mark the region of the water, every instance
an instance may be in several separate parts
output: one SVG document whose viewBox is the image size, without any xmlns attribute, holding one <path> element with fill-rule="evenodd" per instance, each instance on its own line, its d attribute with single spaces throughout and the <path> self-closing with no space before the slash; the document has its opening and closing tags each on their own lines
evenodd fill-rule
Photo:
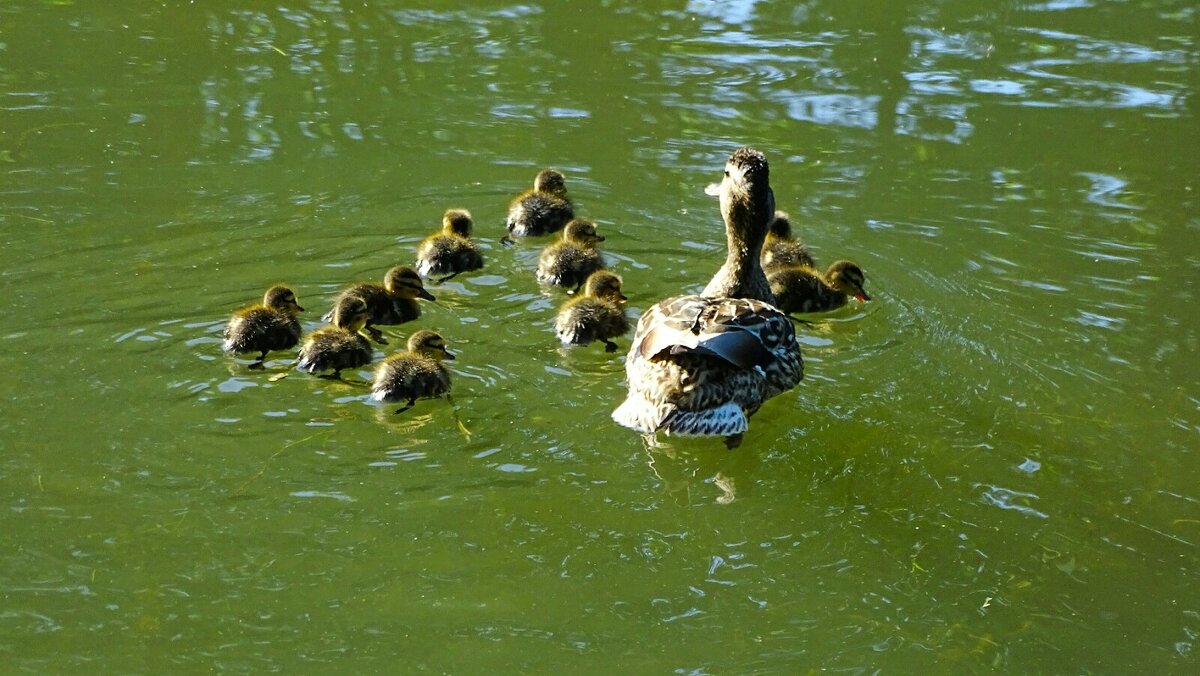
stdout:
<svg viewBox="0 0 1200 676">
<path fill-rule="evenodd" d="M 0 495 L 7 509 L 0 559 L 0 653 L 11 671 L 335 670 L 470 672 L 633 669 L 649 672 L 1193 672 L 1200 633 L 1197 350 L 1198 166 L 1196 7 L 1186 2 L 908 3 L 884 2 L 587 4 L 305 2 L 271 9 L 241 0 L 145 7 L 17 0 L 1 9 L 0 279 L 8 309 Z M 757 414 L 742 449 L 675 440 L 652 448 L 607 418 L 623 394 L 621 355 L 555 345 L 552 311 L 563 299 L 532 280 L 539 242 L 500 247 L 505 203 L 545 165 L 563 169 L 580 212 L 596 219 L 637 313 L 663 296 L 702 287 L 724 256 L 717 204 L 702 193 L 732 149 L 748 143 L 768 153 L 776 194 L 821 262 L 848 256 L 865 268 L 873 302 L 822 316 L 800 331 L 808 377 Z M 218 352 L 227 313 L 281 280 L 295 287 L 311 330 L 339 287 L 405 261 L 450 205 L 472 209 L 488 267 L 436 288 L 420 325 L 442 331 L 454 353 L 454 402 L 424 401 L 402 417 L 364 403 L 366 369 L 339 383 L 291 373 L 288 353 L 274 353 L 264 374 Z M 390 330 L 394 349 L 412 329 Z"/>
</svg>

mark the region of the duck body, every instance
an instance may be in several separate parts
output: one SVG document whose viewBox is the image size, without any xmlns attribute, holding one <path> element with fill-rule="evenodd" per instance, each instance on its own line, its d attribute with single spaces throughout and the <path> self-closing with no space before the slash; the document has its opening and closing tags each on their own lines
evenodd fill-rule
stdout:
<svg viewBox="0 0 1200 676">
<path fill-rule="evenodd" d="M 236 310 L 225 328 L 222 349 L 228 353 L 244 354 L 256 352 L 260 353 L 250 368 L 263 368 L 264 357 L 271 351 L 293 348 L 300 340 L 301 328 L 295 313 L 303 311 L 291 290 L 283 286 L 274 286 L 267 291 L 261 304 L 255 304 Z"/>
<path fill-rule="evenodd" d="M 617 345 L 611 339 L 627 334 L 631 327 L 623 305 L 626 298 L 620 291 L 620 278 L 612 273 L 600 270 L 588 278 L 585 295 L 567 301 L 560 310 L 556 319 L 556 334 L 564 345 L 586 345 L 595 341 L 602 341 L 610 353 L 616 351 Z"/>
<path fill-rule="evenodd" d="M 736 436 L 748 430 L 749 419 L 767 399 L 794 387 L 803 378 L 803 364 L 790 319 L 770 305 L 753 299 L 713 298 L 693 295 L 670 298 L 650 308 L 640 320 L 625 364 L 630 394 L 612 416 L 618 423 L 644 433 L 662 432 L 687 436 Z"/>
<path fill-rule="evenodd" d="M 788 213 L 776 210 L 769 225 L 761 256 L 761 265 L 765 271 L 790 266 L 804 266 L 816 268 L 816 264 L 805 244 L 793 237 Z"/>
<path fill-rule="evenodd" d="M 333 325 L 321 328 L 305 337 L 298 354 L 297 370 L 306 371 L 314 374 L 332 370 L 332 378 L 338 378 L 342 369 L 362 367 L 370 362 L 373 355 L 369 342 L 358 333 L 365 325 L 368 315 L 366 303 L 358 296 L 344 296 L 334 308 Z"/>
<path fill-rule="evenodd" d="M 373 352 L 367 339 L 355 331 L 331 325 L 323 327 L 309 334 L 299 350 L 297 369 L 315 374 L 327 371 L 333 371 L 333 376 L 337 378 L 341 370 L 356 368 L 369 364 L 372 360 Z"/>
<path fill-rule="evenodd" d="M 619 424 L 649 434 L 659 431 L 675 435 L 724 436 L 728 447 L 736 447 L 749 424 L 749 419 L 767 399 L 794 387 L 803 377 L 803 362 L 790 319 L 771 304 L 775 299 L 759 262 L 767 224 L 774 211 L 774 197 L 769 185 L 769 169 L 765 156 L 750 148 L 740 148 L 729 158 L 719 192 L 728 243 L 728 259 L 700 295 L 675 296 L 655 304 L 640 317 L 626 362 L 629 395 L 612 415 Z"/>
<path fill-rule="evenodd" d="M 574 217 L 573 206 L 567 197 L 564 176 L 560 173 L 550 169 L 541 171 L 535 178 L 534 188 L 519 195 L 511 201 L 506 221 L 508 236 L 537 236 L 553 233 L 561 229 Z"/>
<path fill-rule="evenodd" d="M 594 222 L 584 219 L 573 219 L 566 227 L 563 240 L 547 246 L 540 255 L 536 276 L 540 282 L 577 289 L 594 273 L 606 267 L 605 261 L 596 247 L 597 242 L 604 241 L 604 237 L 598 234 Z"/>
<path fill-rule="evenodd" d="M 477 270 L 483 268 L 483 257 L 478 245 L 470 239 L 472 223 L 470 213 L 462 209 L 449 209 L 444 214 L 442 231 L 430 236 L 421 242 L 417 249 L 416 271 L 423 276 L 445 276 L 442 281 L 461 273 Z"/>
<path fill-rule="evenodd" d="M 450 391 L 450 373 L 442 363 L 443 359 L 455 359 L 454 355 L 447 351 L 441 336 L 431 331 L 421 330 L 410 336 L 407 350 L 391 355 L 377 366 L 370 400 L 377 402 L 408 402 L 405 406 L 395 412 L 400 413 L 414 405 L 417 399 L 437 397 Z"/>
<path fill-rule="evenodd" d="M 864 287 L 865 277 L 860 267 L 846 259 L 833 263 L 824 274 L 808 266 L 788 266 L 772 270 L 768 274 L 768 279 L 777 300 L 776 306 L 784 313 L 805 313 L 830 311 L 844 306 L 851 297 L 863 302 L 871 300 Z"/>
<path fill-rule="evenodd" d="M 348 297 L 357 297 L 363 300 L 367 307 L 368 318 L 364 328 L 377 343 L 388 344 L 381 332 L 374 327 L 378 325 L 397 325 L 417 319 L 421 314 L 421 309 L 416 299 L 434 300 L 434 296 L 425 290 L 420 275 L 408 266 L 397 266 L 390 269 L 385 276 L 384 284 L 357 283 L 341 291 L 335 301 L 334 309 L 324 316 L 325 321 L 332 321 L 337 305 Z"/>
</svg>

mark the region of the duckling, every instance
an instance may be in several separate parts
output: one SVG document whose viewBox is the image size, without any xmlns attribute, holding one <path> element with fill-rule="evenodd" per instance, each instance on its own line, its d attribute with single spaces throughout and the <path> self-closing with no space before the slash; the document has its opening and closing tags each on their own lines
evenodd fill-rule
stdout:
<svg viewBox="0 0 1200 676">
<path fill-rule="evenodd" d="M 473 222 L 470 212 L 464 209 L 448 209 L 443 216 L 442 231 L 430 236 L 421 242 L 417 250 L 417 270 L 422 276 L 446 275 L 437 281 L 444 282 L 461 273 L 480 269 L 483 265 L 483 258 L 477 244 L 470 239 Z"/>
<path fill-rule="evenodd" d="M 785 313 L 825 312 L 844 306 L 850 296 L 861 302 L 871 300 L 864 288 L 865 277 L 860 267 L 849 260 L 839 260 L 831 265 L 824 274 L 811 267 L 791 266 L 775 269 L 768 273 L 768 279 L 776 300 L 776 306 Z"/>
<path fill-rule="evenodd" d="M 511 244 L 509 237 L 516 236 L 544 235 L 558 231 L 574 217 L 572 204 L 567 196 L 564 177 L 560 172 L 547 168 L 536 175 L 533 189 L 518 196 L 511 202 L 506 222 L 508 234 L 505 239 Z"/>
<path fill-rule="evenodd" d="M 396 414 L 402 413 L 412 407 L 418 398 L 432 398 L 450 392 L 450 374 L 441 360 L 452 360 L 456 357 L 447 351 L 443 338 L 433 331 L 420 330 L 410 336 L 407 343 L 407 350 L 393 354 L 387 358 L 377 367 L 373 389 L 369 399 L 378 402 L 407 402 Z"/>
<path fill-rule="evenodd" d="M 362 330 L 369 316 L 369 312 L 365 302 L 357 296 L 342 296 L 338 301 L 334 311 L 333 324 L 314 331 L 306 337 L 298 353 L 297 370 L 315 373 L 330 370 L 334 373 L 321 376 L 335 379 L 340 378 L 340 370 L 348 368 L 358 368 L 371 362 L 372 352 L 369 342 L 357 332 Z"/>
<path fill-rule="evenodd" d="M 777 269 L 785 266 L 798 265 L 816 268 L 816 263 L 808 251 L 806 245 L 793 237 L 789 215 L 784 211 L 776 210 L 769 225 L 761 257 L 761 264 L 764 270 Z"/>
<path fill-rule="evenodd" d="M 359 296 L 366 304 L 370 315 L 364 328 L 375 342 L 387 345 L 387 340 L 374 325 L 395 325 L 414 320 L 420 316 L 421 310 L 416 298 L 432 301 L 436 298 L 424 289 L 420 275 L 408 266 L 395 266 L 386 273 L 383 286 L 369 283 L 358 283 L 344 290 L 339 294 L 338 299 L 347 296 Z M 333 318 L 333 309 L 322 318 L 330 322 Z"/>
<path fill-rule="evenodd" d="M 597 233 L 595 222 L 585 219 L 574 219 L 567 224 L 563 239 L 546 247 L 540 255 L 536 278 L 541 282 L 570 287 L 577 292 L 591 273 L 606 268 L 605 261 L 595 245 L 606 238 Z"/>
<path fill-rule="evenodd" d="M 264 359 L 269 351 L 287 349 L 296 345 L 300 338 L 301 328 L 295 314 L 304 310 L 297 302 L 295 295 L 289 288 L 277 284 L 266 291 L 262 303 L 244 307 L 235 311 L 225 329 L 222 349 L 229 353 L 244 353 L 261 352 L 249 369 L 264 369 Z"/>
<path fill-rule="evenodd" d="M 597 271 L 587 278 L 584 295 L 567 301 L 560 309 L 556 322 L 556 333 L 564 345 L 584 345 L 598 340 L 605 344 L 607 352 L 614 352 L 619 348 L 611 339 L 626 334 L 630 327 L 623 305 L 627 298 L 621 291 L 621 277 L 609 271 Z"/>
<path fill-rule="evenodd" d="M 625 364 L 629 395 L 611 416 L 617 423 L 651 436 L 660 430 L 667 434 L 725 437 L 726 447 L 736 448 L 749 426 L 749 418 L 769 399 L 796 386 L 803 377 L 803 360 L 791 320 L 770 304 L 776 300 L 760 264 L 761 249 L 774 209 L 774 196 L 769 184 L 769 165 L 763 153 L 745 146 L 732 153 L 725 166 L 724 177 L 718 190 L 728 245 L 726 261 L 700 294 L 670 297 L 649 308 L 639 320 Z"/>
</svg>

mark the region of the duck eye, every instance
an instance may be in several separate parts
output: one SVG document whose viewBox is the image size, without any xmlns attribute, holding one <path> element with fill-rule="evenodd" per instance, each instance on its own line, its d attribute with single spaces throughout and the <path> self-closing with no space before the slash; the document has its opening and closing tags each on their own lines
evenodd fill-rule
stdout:
<svg viewBox="0 0 1200 676">
<path fill-rule="evenodd" d="M 729 171 L 727 168 L 724 172 L 724 176 L 727 177 L 731 176 L 730 175 Z"/>
</svg>

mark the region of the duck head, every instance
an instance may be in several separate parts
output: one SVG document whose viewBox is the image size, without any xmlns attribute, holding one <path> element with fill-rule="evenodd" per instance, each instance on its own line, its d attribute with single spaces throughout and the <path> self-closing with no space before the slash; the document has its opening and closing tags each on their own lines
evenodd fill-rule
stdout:
<svg viewBox="0 0 1200 676">
<path fill-rule="evenodd" d="M 565 197 L 566 191 L 564 174 L 552 169 L 546 169 L 539 172 L 535 178 L 534 185 L 534 190 L 542 192 L 546 192 L 561 197 Z"/>
<path fill-rule="evenodd" d="M 407 348 L 410 352 L 432 358 L 438 361 L 444 360 L 454 360 L 455 356 L 447 351 L 444 340 L 438 333 L 428 330 L 420 330 L 411 335 L 407 342 Z"/>
<path fill-rule="evenodd" d="M 623 303 L 628 300 L 621 290 L 622 279 L 616 274 L 602 269 L 590 275 L 585 284 L 584 295 L 615 302 Z"/>
<path fill-rule="evenodd" d="M 466 238 L 470 236 L 473 223 L 471 213 L 464 209 L 448 209 L 443 216 L 443 232 L 448 235 L 455 235 Z"/>
<path fill-rule="evenodd" d="M 606 239 L 597 233 L 596 225 L 593 221 L 585 219 L 574 219 L 566 225 L 564 232 L 564 240 L 587 246 L 593 246 L 595 243 L 604 241 Z"/>
<path fill-rule="evenodd" d="M 282 285 L 277 285 L 272 287 L 264 294 L 263 303 L 266 307 L 284 312 L 293 316 L 299 312 L 305 311 L 303 307 L 299 306 L 295 295 L 292 290 Z"/>
<path fill-rule="evenodd" d="M 768 224 L 767 235 L 767 239 L 788 240 L 792 239 L 792 232 L 789 215 L 785 212 L 781 210 L 776 210 L 772 218 Z"/>
<path fill-rule="evenodd" d="M 406 266 L 397 266 L 390 269 L 387 273 L 384 280 L 384 286 L 387 291 L 394 296 L 409 300 L 419 298 L 432 301 L 436 298 L 424 289 L 423 283 L 419 274 L 411 268 Z"/>
<path fill-rule="evenodd" d="M 832 263 L 825 275 L 826 281 L 832 286 L 848 296 L 852 297 L 861 302 L 869 301 L 870 297 L 864 289 L 865 276 L 861 268 L 856 264 L 847 260 L 842 260 Z"/>
<path fill-rule="evenodd" d="M 334 309 L 332 323 L 340 328 L 356 333 L 364 328 L 370 316 L 368 308 L 364 300 L 357 296 L 346 296 L 339 298 Z"/>
</svg>

